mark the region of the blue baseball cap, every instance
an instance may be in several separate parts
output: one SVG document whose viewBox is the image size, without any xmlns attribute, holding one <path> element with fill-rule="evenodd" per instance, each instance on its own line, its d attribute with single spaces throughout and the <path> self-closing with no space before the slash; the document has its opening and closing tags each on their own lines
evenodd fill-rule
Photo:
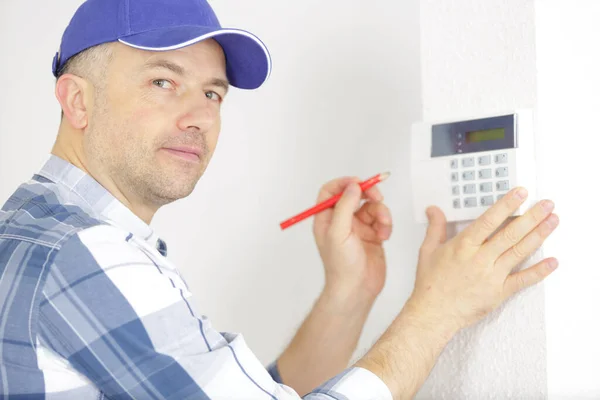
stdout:
<svg viewBox="0 0 600 400">
<path fill-rule="evenodd" d="M 211 38 L 219 43 L 225 53 L 227 78 L 232 86 L 243 89 L 255 89 L 261 86 L 268 78 L 271 72 L 271 59 L 268 49 L 260 39 L 251 33 L 240 29 L 222 28 L 213 10 L 206 0 L 87 0 L 76 11 L 63 35 L 61 45 L 53 60 L 53 73 L 55 78 L 68 59 L 82 51 L 99 44 L 116 41 L 135 48 L 151 51 L 165 51 L 178 49 Z"/>
</svg>

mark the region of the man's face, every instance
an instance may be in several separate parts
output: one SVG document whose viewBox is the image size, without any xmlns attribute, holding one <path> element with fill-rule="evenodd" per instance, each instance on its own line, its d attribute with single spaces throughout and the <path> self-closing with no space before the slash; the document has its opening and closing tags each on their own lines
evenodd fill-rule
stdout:
<svg viewBox="0 0 600 400">
<path fill-rule="evenodd" d="M 89 168 L 117 185 L 124 196 L 156 206 L 160 206 L 189 195 L 206 168 L 215 149 L 220 129 L 220 113 L 221 103 L 227 91 L 225 60 L 221 47 L 213 40 L 206 40 L 185 48 L 166 52 L 152 52 L 139 50 L 120 44 L 115 44 L 113 58 L 108 67 L 104 88 L 99 88 L 90 115 L 88 128 L 84 137 L 84 151 Z"/>
</svg>

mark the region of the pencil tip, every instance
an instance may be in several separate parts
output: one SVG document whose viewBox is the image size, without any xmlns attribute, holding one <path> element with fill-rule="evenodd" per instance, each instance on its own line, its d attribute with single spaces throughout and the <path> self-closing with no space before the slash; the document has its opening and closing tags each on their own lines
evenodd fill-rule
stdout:
<svg viewBox="0 0 600 400">
<path fill-rule="evenodd" d="M 381 174 L 380 175 L 380 181 L 383 181 L 388 178 L 391 174 L 391 172 L 385 172 Z"/>
</svg>

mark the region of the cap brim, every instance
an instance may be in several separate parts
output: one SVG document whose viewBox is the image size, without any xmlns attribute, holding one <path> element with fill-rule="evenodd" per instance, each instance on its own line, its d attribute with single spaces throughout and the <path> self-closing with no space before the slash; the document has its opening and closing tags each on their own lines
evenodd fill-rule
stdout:
<svg viewBox="0 0 600 400">
<path fill-rule="evenodd" d="M 180 27 L 169 27 L 128 36 L 118 39 L 121 43 L 139 49 L 151 51 L 165 51 L 174 50 L 188 46 L 206 39 L 212 38 L 220 44 L 223 49 L 226 60 L 226 69 L 227 77 L 231 85 L 243 89 L 255 89 L 261 86 L 268 78 L 271 72 L 271 57 L 265 44 L 257 37 L 251 33 L 243 30 L 196 26 L 182 26 Z"/>
</svg>

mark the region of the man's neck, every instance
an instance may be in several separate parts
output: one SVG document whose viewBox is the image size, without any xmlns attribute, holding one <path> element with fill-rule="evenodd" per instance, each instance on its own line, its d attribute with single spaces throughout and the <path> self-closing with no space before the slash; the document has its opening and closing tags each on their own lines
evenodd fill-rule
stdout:
<svg viewBox="0 0 600 400">
<path fill-rule="evenodd" d="M 139 218 L 149 225 L 158 208 L 146 205 L 141 201 L 136 201 L 136 196 L 132 195 L 128 195 L 122 191 L 117 183 L 108 176 L 99 172 L 97 174 L 87 166 L 83 154 L 83 149 L 78 150 L 70 145 L 65 145 L 61 139 L 61 133 L 50 153 L 61 158 L 77 167 L 93 178 L 117 199 L 135 214 Z"/>
</svg>

